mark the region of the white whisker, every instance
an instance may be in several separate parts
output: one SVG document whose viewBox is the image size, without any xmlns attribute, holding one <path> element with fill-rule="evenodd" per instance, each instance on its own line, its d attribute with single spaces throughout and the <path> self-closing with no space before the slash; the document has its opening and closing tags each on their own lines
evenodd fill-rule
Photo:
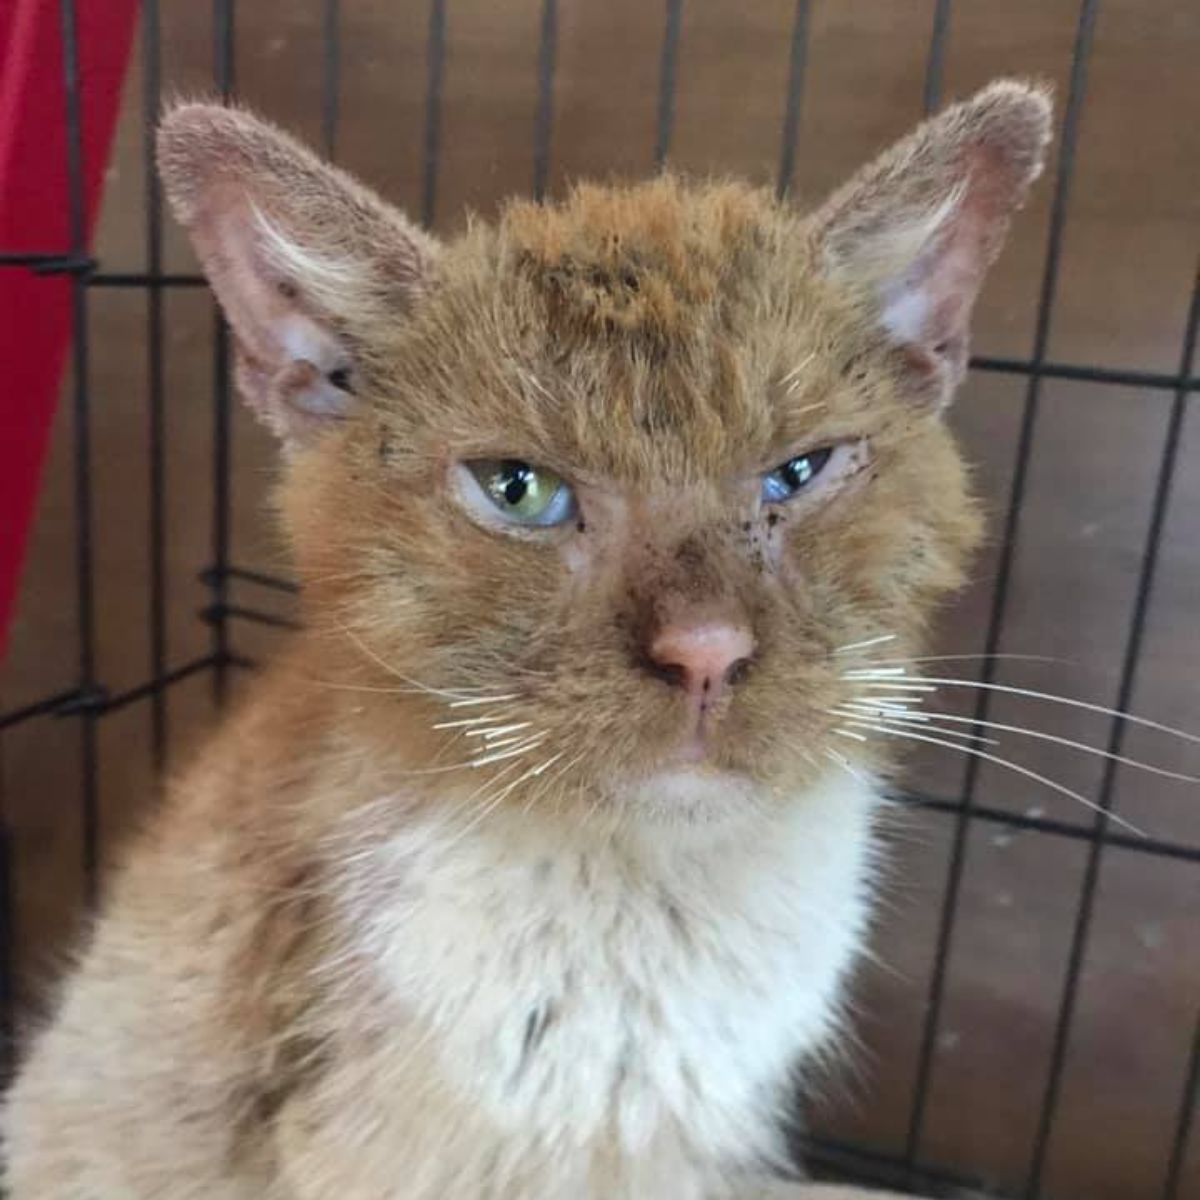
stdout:
<svg viewBox="0 0 1200 1200">
<path fill-rule="evenodd" d="M 473 687 L 448 690 L 427 685 L 405 675 L 383 659 L 367 645 L 350 629 L 343 625 L 338 625 L 341 632 L 351 640 L 359 650 L 389 674 L 414 688 L 419 692 L 444 698 L 462 696 L 464 692 L 472 692 L 480 690 Z"/>
<path fill-rule="evenodd" d="M 407 768 L 398 773 L 403 777 L 410 777 L 448 773 L 466 769 L 472 764 L 468 761 L 427 767 Z"/>
<path fill-rule="evenodd" d="M 460 841 L 502 803 L 505 798 L 518 786 L 532 776 L 535 768 L 525 772 L 507 784 L 498 792 L 480 805 L 472 817 L 456 834 L 447 844 L 445 849 L 449 849 Z"/>
<path fill-rule="evenodd" d="M 878 636 L 870 639 L 844 645 L 835 649 L 834 653 L 841 654 L 863 649 L 895 640 L 898 635 L 892 634 Z"/>
<path fill-rule="evenodd" d="M 918 657 L 874 660 L 876 666 L 889 666 L 897 664 L 909 664 L 930 662 L 957 661 L 1009 660 L 1033 662 L 1054 663 L 1062 665 L 1075 665 L 1069 660 L 1050 656 L 1010 653 L 980 653 L 976 654 L 956 654 L 917 656 Z"/>
<path fill-rule="evenodd" d="M 840 767 L 846 771 L 855 780 L 867 786 L 872 786 L 870 781 L 860 772 L 842 755 L 830 747 L 825 747 L 825 754 Z"/>
<path fill-rule="evenodd" d="M 533 735 L 523 734 L 515 734 L 506 737 L 487 742 L 481 749 L 483 754 L 506 746 L 510 746 L 529 739 Z"/>
<path fill-rule="evenodd" d="M 523 754 L 539 745 L 544 739 L 546 735 L 538 735 L 533 738 L 527 739 L 508 749 L 493 753 L 488 753 L 483 756 L 472 759 L 469 764 L 472 768 L 477 768 Z"/>
<path fill-rule="evenodd" d="M 1120 718 L 1131 723 L 1175 736 L 1187 741 L 1200 744 L 1200 736 L 1145 718 L 1097 704 L 1020 687 L 951 678 L 923 677 L 923 682 L 929 686 L 928 690 L 935 690 L 939 687 L 955 687 L 974 688 L 1007 694 L 1017 695 Z M 886 680 L 866 681 L 870 687 L 888 689 L 893 687 L 910 688 L 910 684 L 894 684 Z"/>
<path fill-rule="evenodd" d="M 538 776 L 563 757 L 566 751 L 561 751 L 544 762 L 532 772 L 534 776 Z M 577 757 L 573 762 L 579 761 Z"/>
<path fill-rule="evenodd" d="M 840 727 L 837 727 L 832 731 L 847 738 L 856 740 L 862 742 L 868 742 L 867 738 L 860 734 Z"/>
<path fill-rule="evenodd" d="M 871 712 L 882 712 L 919 717 L 926 716 L 924 710 L 910 708 L 907 703 L 887 700 L 849 700 L 844 703 L 844 707 L 856 708 Z"/>
<path fill-rule="evenodd" d="M 476 692 L 480 689 L 474 688 L 453 692 L 447 690 L 437 689 L 427 685 L 418 684 L 406 687 L 392 686 L 388 687 L 323 680 L 313 680 L 323 688 L 360 693 L 369 693 L 389 695 L 430 695 L 444 697 L 464 695 L 468 691 Z"/>
<path fill-rule="evenodd" d="M 520 765 L 519 758 L 507 763 L 493 774 L 481 781 L 476 788 L 466 796 L 456 801 L 449 811 L 455 814 L 470 806 L 475 799 L 497 783 Z"/>
<path fill-rule="evenodd" d="M 489 725 L 493 725 L 502 720 L 503 717 L 492 715 L 484 715 L 435 723 L 431 728 L 438 730 Z"/>
<path fill-rule="evenodd" d="M 475 697 L 454 699 L 448 706 L 453 709 L 513 700 L 518 698 L 518 693 L 510 693 L 491 696 Z"/>
<path fill-rule="evenodd" d="M 471 737 L 483 737 L 487 741 L 515 731 L 529 728 L 533 723 L 529 721 L 524 721 L 497 726 L 493 728 L 475 728 L 467 731 L 466 736 Z"/>
<path fill-rule="evenodd" d="M 1200 777 L 1163 768 L 1064 737 L 1005 723 L 977 719 L 973 717 L 937 713 L 932 716 L 938 721 L 974 725 L 1002 732 L 1009 732 L 1056 744 L 1111 760 L 1126 766 L 1146 771 L 1153 774 L 1187 783 L 1200 783 Z M 900 721 L 930 720 L 930 713 L 922 717 L 912 714 L 905 716 L 896 715 L 893 719 Z"/>
<path fill-rule="evenodd" d="M 1114 822 L 1126 828 L 1139 837 L 1147 837 L 1144 832 L 1114 812 L 1104 809 L 1098 804 L 1057 782 L 1018 764 L 981 750 L 955 742 L 910 731 L 890 728 L 881 725 L 876 727 L 877 732 L 890 736 L 939 746 L 973 756 L 1024 776 L 1080 803 L 1097 813 L 1104 813 Z"/>
<path fill-rule="evenodd" d="M 910 724 L 917 724 L 918 728 L 928 730 L 956 740 L 995 746 L 999 744 L 998 740 L 979 734 L 944 729 L 931 721 L 929 717 L 919 717 L 877 716 L 873 723 L 869 716 L 859 713 L 849 713 L 832 710 L 833 714 L 844 718 L 850 717 L 855 727 L 877 728 L 879 724 L 888 723 L 896 725 L 904 721 L 903 729 Z"/>
<path fill-rule="evenodd" d="M 914 699 L 938 691 L 937 686 L 931 682 L 921 682 L 885 677 L 875 677 L 863 676 L 852 681 L 874 687 L 886 688 L 895 693 L 895 699 L 903 699 L 908 696 Z"/>
<path fill-rule="evenodd" d="M 532 790 L 530 796 L 522 810 L 523 815 L 527 815 L 531 810 L 534 804 L 538 802 L 554 784 L 558 783 L 584 756 L 582 752 L 566 763 L 548 779 L 543 782 L 540 788 Z M 561 751 L 535 769 L 532 773 L 536 777 L 545 772 L 549 767 L 562 758 L 566 751 Z"/>
</svg>

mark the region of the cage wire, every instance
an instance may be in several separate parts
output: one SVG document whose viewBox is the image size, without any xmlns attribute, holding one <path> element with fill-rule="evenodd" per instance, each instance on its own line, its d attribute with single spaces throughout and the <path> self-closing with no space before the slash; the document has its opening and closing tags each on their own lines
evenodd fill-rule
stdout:
<svg viewBox="0 0 1200 1200">
<path fill-rule="evenodd" d="M 97 724 L 142 699 L 148 701 L 153 760 L 161 768 L 168 748 L 167 692 L 185 679 L 207 674 L 218 704 L 227 696 L 231 673 L 256 666 L 236 649 L 235 628 L 239 622 L 291 626 L 291 621 L 261 607 L 234 603 L 229 586 L 237 580 L 275 591 L 296 592 L 292 581 L 233 561 L 231 550 L 231 385 L 228 330 L 215 306 L 212 325 L 212 464 L 211 561 L 198 573 L 210 596 L 199 616 L 211 629 L 208 652 L 169 670 L 166 633 L 164 482 L 164 290 L 206 287 L 202 276 L 163 271 L 163 207 L 154 169 L 154 127 L 162 103 L 161 30 L 158 0 L 142 0 L 142 152 L 145 175 L 145 271 L 112 273 L 89 255 L 84 218 L 76 3 L 62 0 L 60 14 L 67 156 L 69 243 L 29 254 L 0 249 L 0 268 L 69 275 L 71 283 L 71 401 L 74 479 L 77 676 L 72 687 L 0 714 L 0 731 L 54 718 L 72 721 L 80 733 L 83 878 L 89 903 L 96 897 L 100 831 L 97 798 Z M 1050 1137 L 1054 1131 L 1104 856 L 1114 846 L 1134 854 L 1200 865 L 1200 846 L 1115 831 L 1111 819 L 1117 763 L 1107 759 L 1098 790 L 1096 811 L 1087 826 L 989 805 L 979 800 L 979 758 L 969 758 L 960 794 L 951 798 L 898 789 L 896 800 L 943 816 L 952 826 L 950 849 L 903 1153 L 823 1136 L 800 1137 L 799 1151 L 810 1166 L 834 1176 L 944 1194 L 979 1182 L 921 1158 L 936 1041 L 941 1027 L 970 830 L 982 824 L 1082 842 L 1087 850 L 1022 1197 L 1041 1197 Z M 1176 371 L 1170 373 L 1051 361 L 1048 352 L 1080 127 L 1100 0 L 1082 0 L 1078 12 L 1061 131 L 1048 172 L 1053 197 L 1029 357 L 974 356 L 970 370 L 1020 378 L 1024 389 L 1012 482 L 984 639 L 983 683 L 995 680 L 1043 387 L 1046 380 L 1076 380 L 1104 386 L 1133 386 L 1169 395 L 1170 405 L 1137 578 L 1136 595 L 1122 649 L 1116 709 L 1125 710 L 1133 697 L 1190 397 L 1200 388 L 1193 366 L 1200 315 L 1200 281 L 1193 287 Z M 91 288 L 144 292 L 150 497 L 148 638 L 151 675 L 134 687 L 115 691 L 97 675 L 88 300 Z M 423 219 L 431 224 L 437 206 L 447 25 L 447 0 L 429 0 L 421 202 Z M 541 0 L 530 193 L 542 199 L 549 181 L 559 15 L 558 0 Z M 797 137 L 805 89 L 811 0 L 797 0 L 792 23 L 776 187 L 782 197 L 793 183 Z M 654 106 L 654 163 L 661 167 L 669 158 L 674 123 L 683 0 L 664 0 L 658 94 Z M 1200 1087 L 1200 1018 L 1189 1047 L 1179 1047 L 1188 1062 L 1159 1193 L 1163 1200 L 1184 1200 L 1181 1189 Z M 338 150 L 343 62 L 340 0 L 323 0 L 321 104 L 322 149 L 333 159 Z M 11 838 L 0 826 L 0 1000 L 10 1072 L 13 1032 Z M 235 96 L 235 0 L 212 0 L 213 92 L 226 100 Z M 952 0 L 935 0 L 923 88 L 926 113 L 940 105 Z M 973 733 L 981 733 L 994 694 L 982 689 L 975 704 Z M 1126 721 L 1114 716 L 1106 749 L 1119 754 L 1126 734 Z"/>
</svg>

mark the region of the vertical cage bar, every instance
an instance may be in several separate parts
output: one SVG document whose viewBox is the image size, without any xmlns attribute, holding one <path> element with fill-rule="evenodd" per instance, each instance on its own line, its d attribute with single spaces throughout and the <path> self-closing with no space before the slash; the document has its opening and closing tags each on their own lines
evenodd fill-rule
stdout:
<svg viewBox="0 0 1200 1200">
<path fill-rule="evenodd" d="M 0 1050 L 0 1087 L 6 1089 L 13 1076 L 16 1056 L 15 1032 L 13 924 L 14 901 L 11 870 L 12 840 L 6 822 L 0 824 L 0 1036 L 3 1040 Z M 2 780 L 0 781 L 0 800 L 3 796 Z M 0 768 L 4 765 L 0 756 Z"/>
<path fill-rule="evenodd" d="M 231 99 L 235 86 L 235 0 L 213 0 L 213 60 L 214 86 L 223 102 Z"/>
<path fill-rule="evenodd" d="M 787 194 L 793 183 L 797 145 L 806 73 L 811 4 L 811 0 L 796 0 L 790 43 L 789 66 L 779 165 L 776 187 L 777 197 L 781 199 Z"/>
<path fill-rule="evenodd" d="M 543 0 L 540 23 L 538 69 L 538 99 L 535 117 L 534 138 L 533 196 L 539 201 L 544 198 L 548 184 L 551 156 L 551 143 L 553 120 L 553 97 L 557 60 L 557 0 Z"/>
<path fill-rule="evenodd" d="M 660 84 L 657 111 L 654 162 L 656 169 L 661 169 L 665 164 L 669 152 L 673 128 L 678 56 L 682 10 L 682 0 L 666 0 L 665 25 L 660 64 Z"/>
<path fill-rule="evenodd" d="M 213 442 L 213 550 L 211 623 L 214 659 L 214 698 L 219 705 L 225 701 L 228 685 L 229 630 L 228 625 L 228 575 L 230 554 L 232 434 L 231 427 L 231 384 L 229 364 L 229 330 L 218 307 L 214 306 L 213 361 L 214 403 Z M 231 98 L 234 87 L 235 19 L 234 0 L 213 0 L 213 45 L 214 85 L 222 100 Z"/>
<path fill-rule="evenodd" d="M 945 58 L 949 27 L 951 0 L 936 0 L 934 12 L 929 54 L 927 60 L 923 94 L 923 108 L 926 115 L 931 114 L 941 103 L 943 91 Z"/>
<path fill-rule="evenodd" d="M 440 157 L 440 140 L 446 44 L 446 0 L 431 0 L 429 14 L 428 46 L 427 50 L 428 66 L 425 118 L 422 209 L 422 222 L 428 228 L 433 226 L 436 210 L 436 195 Z"/>
<path fill-rule="evenodd" d="M 85 276 L 72 274 L 71 289 L 74 450 L 74 504 L 76 527 L 76 568 L 79 690 L 85 696 L 95 692 L 95 641 L 93 527 L 91 467 L 92 460 L 89 379 L 88 308 Z M 82 123 L 75 0 L 60 0 L 60 21 L 65 104 L 69 237 L 72 257 L 83 258 L 87 252 L 85 204 L 83 177 Z M 81 711 L 81 772 L 82 868 L 86 903 L 91 906 L 96 896 L 98 856 L 98 771 L 96 715 L 85 705 Z"/>
<path fill-rule="evenodd" d="M 167 655 L 165 602 L 164 435 L 163 291 L 158 283 L 162 272 L 162 207 L 156 167 L 155 140 L 161 97 L 161 32 L 158 0 L 142 0 L 142 53 L 143 87 L 142 99 L 144 196 L 146 213 L 145 246 L 146 269 L 150 280 L 146 289 L 149 489 L 149 515 L 148 538 L 150 588 L 149 621 L 149 645 L 151 673 L 156 681 L 165 676 Z M 157 686 L 150 697 L 151 743 L 154 768 L 160 773 L 165 764 L 168 734 L 166 690 Z"/>
<path fill-rule="evenodd" d="M 1025 1195 L 1030 1200 L 1039 1194 L 1061 1092 L 1061 1086 L 1078 998 L 1079 985 L 1089 939 L 1105 839 L 1114 798 L 1117 763 L 1112 756 L 1120 754 L 1127 726 L 1123 715 L 1115 717 L 1107 744 L 1108 757 L 1104 764 L 1092 834 L 1069 951 L 1067 967 Z M 1115 709 L 1120 713 L 1126 711 L 1133 697 L 1173 487 L 1187 408 L 1187 392 L 1180 386 L 1173 399 L 1161 459 L 1131 619 L 1124 651 Z M 1198 271 L 1186 322 L 1179 374 L 1186 378 L 1194 356 L 1200 315 L 1200 275 Z"/>
<path fill-rule="evenodd" d="M 1073 47 L 1071 68 L 1052 199 L 1048 239 L 1037 309 L 1031 367 L 1023 407 L 999 564 L 985 639 L 982 682 L 993 683 L 999 661 L 996 656 L 1001 640 L 1041 392 L 1042 375 L 1058 281 L 1063 237 L 1074 166 L 1079 121 L 1086 90 L 1087 73 L 1099 0 L 1083 0 L 1079 10 Z M 961 806 L 956 820 L 939 925 L 905 1151 L 906 1161 L 913 1162 L 917 1157 L 927 1109 L 936 1040 L 943 1007 L 967 849 L 967 843 L 980 764 L 978 757 L 968 756 Z M 991 692 L 981 688 L 974 710 L 975 721 L 986 720 Z M 972 733 L 982 737 L 982 726 L 972 726 Z"/>
<path fill-rule="evenodd" d="M 325 155 L 332 161 L 336 159 L 338 129 L 340 120 L 341 27 L 340 0 L 325 0 L 323 15 L 322 133 L 322 138 Z"/>
<path fill-rule="evenodd" d="M 1168 1161 L 1162 1200 L 1180 1200 L 1180 1185 L 1187 1157 L 1197 1104 L 1200 1099 L 1200 1018 L 1198 1018 L 1190 1054 L 1179 1112 L 1176 1122 L 1172 1146 Z"/>
</svg>

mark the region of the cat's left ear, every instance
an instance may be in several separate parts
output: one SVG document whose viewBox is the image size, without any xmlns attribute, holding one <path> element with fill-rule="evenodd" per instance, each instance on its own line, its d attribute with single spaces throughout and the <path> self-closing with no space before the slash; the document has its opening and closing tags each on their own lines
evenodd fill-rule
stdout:
<svg viewBox="0 0 1200 1200">
<path fill-rule="evenodd" d="M 818 254 L 828 274 L 864 298 L 873 319 L 903 351 L 907 383 L 921 400 L 938 407 L 945 405 L 967 369 L 969 318 L 985 274 L 1001 247 L 1010 220 L 1042 168 L 1051 132 L 1051 103 L 1044 89 L 1013 81 L 1000 81 L 936 116 L 862 170 L 828 200 L 812 219 Z"/>
<path fill-rule="evenodd" d="M 438 251 L 437 242 L 347 174 L 322 161 L 280 129 L 242 110 L 207 104 L 184 104 L 166 113 L 159 131 L 157 162 L 175 215 L 188 230 L 203 268 L 235 335 L 237 385 L 251 408 L 291 446 L 307 441 L 348 413 L 353 406 L 358 352 L 374 335 L 403 320 L 427 290 Z"/>
</svg>

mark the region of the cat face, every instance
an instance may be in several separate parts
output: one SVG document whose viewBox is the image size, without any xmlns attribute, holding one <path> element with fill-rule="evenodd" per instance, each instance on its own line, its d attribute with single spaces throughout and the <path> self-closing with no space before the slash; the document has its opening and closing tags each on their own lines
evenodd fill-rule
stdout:
<svg viewBox="0 0 1200 1200">
<path fill-rule="evenodd" d="M 1042 95 L 1001 84 L 921 128 L 807 218 L 757 190 L 733 184 L 686 185 L 668 176 L 628 188 L 580 187 L 558 206 L 518 203 L 444 248 L 270 127 L 228 110 L 187 106 L 166 118 L 161 156 L 165 180 L 239 338 L 241 390 L 286 440 L 289 461 L 280 499 L 305 584 L 307 617 L 327 670 L 361 688 L 355 706 L 411 764 L 470 760 L 522 803 L 569 794 L 641 811 L 708 813 L 742 791 L 757 797 L 793 791 L 850 749 L 830 711 L 848 696 L 846 651 L 861 642 L 892 634 L 897 653 L 910 652 L 937 598 L 959 584 L 979 527 L 960 461 L 939 415 L 965 365 L 967 318 L 985 268 L 1041 160 L 1048 118 Z"/>
</svg>

